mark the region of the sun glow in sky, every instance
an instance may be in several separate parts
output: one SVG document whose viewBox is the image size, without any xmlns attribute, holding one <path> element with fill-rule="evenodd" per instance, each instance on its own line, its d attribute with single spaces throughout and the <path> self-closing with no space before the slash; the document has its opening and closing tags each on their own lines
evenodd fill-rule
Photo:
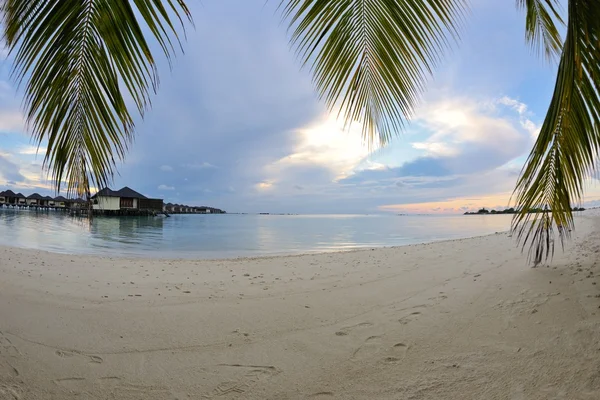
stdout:
<svg viewBox="0 0 600 400">
<path fill-rule="evenodd" d="M 136 120 L 137 137 L 114 182 L 115 188 L 127 185 L 151 197 L 162 197 L 167 202 L 211 205 L 234 212 L 361 213 L 385 212 L 420 213 L 458 213 L 483 207 L 507 207 L 516 179 L 537 135 L 552 93 L 556 66 L 538 59 L 524 43 L 525 16 L 515 8 L 514 1 L 474 0 L 460 44 L 453 47 L 434 74 L 410 122 L 385 148 L 365 145 L 358 123 L 344 131 L 343 122 L 330 115 L 314 90 L 309 71 L 302 67 L 289 47 L 285 25 L 280 23 L 275 3 L 262 0 L 233 0 L 190 4 L 197 28 L 188 31 L 184 54 L 175 59 L 172 73 L 163 59 L 160 63 L 161 86 L 144 120 Z M 0 172 L 0 188 L 51 194 L 51 186 L 42 167 L 43 145 L 39 153 L 27 134 L 20 108 L 23 94 L 10 79 L 11 56 L 0 50 Z M 590 178 L 586 201 L 600 198 L 595 182 Z"/>
</svg>

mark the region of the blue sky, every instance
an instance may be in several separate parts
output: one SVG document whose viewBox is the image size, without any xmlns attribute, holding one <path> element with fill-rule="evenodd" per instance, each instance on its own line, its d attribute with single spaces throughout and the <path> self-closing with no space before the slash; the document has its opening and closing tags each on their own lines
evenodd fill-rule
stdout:
<svg viewBox="0 0 600 400">
<path fill-rule="evenodd" d="M 308 71 L 303 71 L 288 44 L 285 28 L 271 3 L 263 0 L 211 0 L 190 2 L 196 28 L 188 30 L 185 54 L 177 56 L 172 70 L 161 64 L 161 86 L 145 119 L 137 121 L 137 137 L 113 184 L 115 188 L 127 185 L 147 195 L 160 197 L 169 202 L 216 206 L 232 212 L 362 213 L 367 212 L 459 212 L 481 206 L 506 206 L 519 171 L 541 124 L 553 87 L 555 67 L 533 54 L 524 41 L 524 16 L 511 1 L 474 0 L 460 44 L 451 50 L 435 73 L 411 123 L 386 148 L 370 150 L 362 143 L 359 129 L 344 130 L 317 99 Z M 41 166 L 43 154 L 36 155 L 23 124 L 19 107 L 22 95 L 9 78 L 10 60 L 0 49 L 0 169 L 0 188 L 10 187 L 25 192 L 51 193 Z"/>
</svg>

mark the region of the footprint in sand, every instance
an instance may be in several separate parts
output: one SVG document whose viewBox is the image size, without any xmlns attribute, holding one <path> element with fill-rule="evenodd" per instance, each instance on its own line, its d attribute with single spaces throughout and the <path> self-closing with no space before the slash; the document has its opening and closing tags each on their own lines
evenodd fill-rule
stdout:
<svg viewBox="0 0 600 400">
<path fill-rule="evenodd" d="M 219 364 L 220 367 L 232 368 L 238 370 L 245 371 L 237 380 L 223 382 L 218 385 L 210 392 L 200 397 L 208 399 L 231 395 L 240 395 L 244 393 L 254 385 L 263 380 L 271 377 L 280 373 L 281 371 L 274 366 L 249 365 L 235 364 Z"/>
<path fill-rule="evenodd" d="M 443 293 L 445 292 L 439 292 L 441 293 L 437 296 L 431 297 L 427 299 L 429 300 L 436 301 L 437 305 L 438 304 L 444 300 L 445 300 L 449 297 Z"/>
<path fill-rule="evenodd" d="M 390 363 L 395 363 L 401 361 L 406 355 L 409 349 L 409 346 L 404 343 L 400 342 L 401 343 L 397 343 L 392 347 L 391 352 L 393 355 L 385 358 L 383 362 Z"/>
<path fill-rule="evenodd" d="M 335 332 L 336 337 L 337 336 L 345 336 L 347 335 L 354 330 L 358 329 L 359 328 L 363 328 L 372 327 L 373 325 L 372 323 L 368 322 L 362 322 L 351 326 L 345 327 Z"/>
<path fill-rule="evenodd" d="M 67 389 L 73 391 L 79 391 L 83 390 L 83 387 L 85 382 L 85 378 L 79 377 L 65 377 L 67 378 L 62 378 L 54 380 L 54 383 Z"/>
<path fill-rule="evenodd" d="M 0 377 L 17 377 L 20 375 L 19 371 L 6 360 L 0 360 Z M 0 400 L 3 398 L 0 395 Z"/>
<path fill-rule="evenodd" d="M 335 396 L 333 392 L 327 391 L 321 391 L 323 392 L 319 392 L 309 395 L 308 397 L 311 399 L 323 399 L 327 398 L 327 399 L 331 398 Z"/>
<path fill-rule="evenodd" d="M 383 348 L 380 336 L 369 336 L 364 342 L 364 344 L 357 348 L 353 353 L 351 358 L 354 360 L 359 359 L 363 359 L 372 355 L 379 353 Z"/>
<path fill-rule="evenodd" d="M 418 318 L 421 314 L 421 312 L 415 311 L 411 313 L 410 314 L 403 317 L 398 320 L 401 324 L 405 325 L 414 320 Z"/>
<path fill-rule="evenodd" d="M 0 354 L 3 355 L 14 356 L 18 356 L 21 354 L 20 353 L 16 346 L 15 347 L 9 338 L 0 331 Z"/>
<path fill-rule="evenodd" d="M 88 355 L 90 356 L 86 356 L 89 358 L 90 362 L 95 363 L 99 363 L 97 364 L 103 363 L 103 359 L 101 357 L 93 355 Z"/>
<path fill-rule="evenodd" d="M 0 399 L 5 400 L 3 399 L 10 400 L 18 400 L 22 399 L 22 393 L 23 391 L 20 385 L 14 384 L 0 384 Z"/>
<path fill-rule="evenodd" d="M 58 357 L 65 358 L 69 358 L 75 356 L 76 354 L 72 352 L 68 351 L 60 350 L 56 350 L 55 353 Z"/>
<path fill-rule="evenodd" d="M 63 358 L 70 358 L 78 356 L 87 358 L 89 363 L 94 363 L 99 364 L 103 363 L 103 359 L 101 357 L 93 355 L 88 355 L 74 351 L 60 350 L 60 349 L 55 351 L 55 353 L 58 357 Z"/>
</svg>

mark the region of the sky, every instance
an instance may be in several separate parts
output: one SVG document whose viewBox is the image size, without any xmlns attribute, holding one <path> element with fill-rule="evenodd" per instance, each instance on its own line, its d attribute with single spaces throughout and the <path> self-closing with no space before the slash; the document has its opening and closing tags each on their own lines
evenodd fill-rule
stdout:
<svg viewBox="0 0 600 400">
<path fill-rule="evenodd" d="M 285 24 L 275 10 L 276 3 L 262 0 L 188 0 L 196 26 L 188 28 L 184 54 L 177 55 L 171 71 L 163 60 L 159 65 L 161 85 L 145 117 L 136 119 L 136 138 L 111 187 L 117 189 L 126 185 L 150 197 L 162 198 L 167 202 L 214 206 L 232 212 L 331 213 L 458 213 L 483 207 L 506 208 L 519 173 L 539 130 L 552 92 L 556 66 L 535 55 L 525 43 L 524 14 L 516 9 L 514 0 L 473 0 L 460 42 L 450 50 L 432 77 L 410 123 L 384 148 L 370 148 L 362 141 L 359 126 L 345 130 L 318 98 L 310 77 L 290 48 Z M 52 186 L 42 169 L 43 149 L 34 147 L 25 128 L 20 107 L 23 94 L 10 78 L 11 59 L 0 45 L 0 191 L 8 188 L 26 193 L 52 194 Z M 591 184 L 585 199 L 591 201 L 600 198 L 600 190 Z"/>
</svg>

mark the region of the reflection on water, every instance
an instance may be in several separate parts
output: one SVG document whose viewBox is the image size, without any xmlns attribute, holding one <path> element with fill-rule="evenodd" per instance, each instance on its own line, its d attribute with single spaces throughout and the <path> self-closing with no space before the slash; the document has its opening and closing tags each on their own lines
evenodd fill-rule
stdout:
<svg viewBox="0 0 600 400">
<path fill-rule="evenodd" d="M 97 217 L 91 223 L 86 219 L 74 217 L 57 212 L 42 212 L 1 209 L 0 214 L 0 244 L 41 249 L 55 252 L 97 254 L 119 256 L 181 258 L 215 258 L 341 250 L 359 247 L 393 246 L 488 234 L 509 229 L 510 225 L 510 215 L 479 216 L 406 216 L 384 215 L 316 215 L 294 216 L 259 215 L 175 215 L 170 218 L 158 217 Z"/>
</svg>

